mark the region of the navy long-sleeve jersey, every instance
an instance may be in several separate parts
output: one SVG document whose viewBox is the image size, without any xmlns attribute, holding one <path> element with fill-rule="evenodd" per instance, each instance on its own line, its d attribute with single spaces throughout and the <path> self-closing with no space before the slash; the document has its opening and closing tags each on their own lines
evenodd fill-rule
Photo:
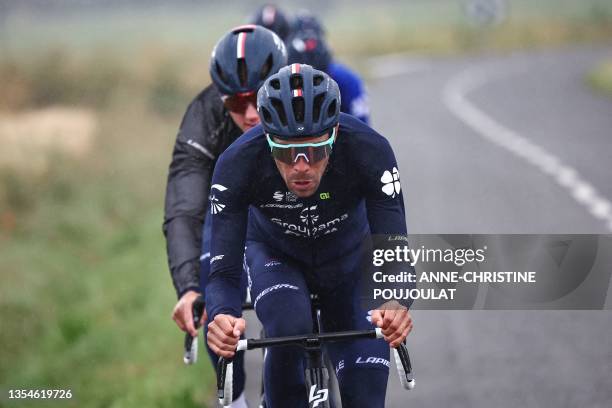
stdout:
<svg viewBox="0 0 612 408">
<path fill-rule="evenodd" d="M 220 313 L 241 316 L 240 282 L 243 271 L 243 257 L 245 241 L 261 242 L 313 269 L 357 249 L 369 234 L 406 234 L 405 214 L 396 159 L 387 140 L 361 121 L 349 115 L 341 114 L 339 132 L 325 172 L 317 191 L 309 198 L 300 198 L 289 191 L 274 162 L 261 124 L 245 133 L 221 155 L 214 171 L 210 199 L 212 221 L 211 270 L 206 295 L 207 310 L 210 320 Z M 335 276 L 317 276 L 325 287 L 325 280 L 334 281 Z"/>
</svg>

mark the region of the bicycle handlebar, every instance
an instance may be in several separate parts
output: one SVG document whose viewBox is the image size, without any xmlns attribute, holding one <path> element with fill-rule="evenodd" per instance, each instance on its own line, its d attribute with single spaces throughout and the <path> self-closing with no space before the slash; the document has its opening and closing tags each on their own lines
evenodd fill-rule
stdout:
<svg viewBox="0 0 612 408">
<path fill-rule="evenodd" d="M 325 333 L 315 333 L 307 335 L 288 336 L 272 338 L 239 340 L 236 351 L 250 350 L 254 349 L 285 345 L 297 345 L 306 349 L 320 347 L 320 343 L 365 338 L 384 338 L 380 327 L 372 330 L 352 331 Z M 228 406 L 232 401 L 232 385 L 233 368 L 232 359 L 220 358 L 217 367 L 217 395 L 222 406 Z M 415 382 L 408 350 L 405 343 L 401 343 L 398 347 L 392 349 L 395 360 L 400 382 L 405 389 L 410 390 L 415 387 Z M 186 332 L 184 344 L 185 352 L 183 360 L 185 364 L 191 365 L 197 362 L 198 348 L 196 338 Z M 204 311 L 204 300 L 202 296 L 198 296 L 193 304 L 193 317 L 194 325 L 198 330 L 200 321 Z M 252 305 L 248 302 L 242 305 L 244 310 L 252 309 Z"/>
<path fill-rule="evenodd" d="M 273 346 L 292 345 L 297 345 L 305 348 L 318 347 L 323 342 L 328 342 L 348 340 L 352 340 L 362 338 L 383 338 L 382 330 L 379 328 L 368 330 L 361 330 L 325 333 L 315 333 L 311 334 L 259 339 L 247 339 L 239 340 L 236 351 L 249 350 Z"/>
<path fill-rule="evenodd" d="M 280 337 L 263 339 L 249 339 L 239 340 L 236 351 L 249 350 L 274 346 L 289 345 L 297 345 L 306 348 L 315 347 L 319 347 L 322 342 L 328 342 L 362 338 L 383 338 L 382 330 L 379 328 L 371 330 L 338 332 Z M 232 401 L 232 382 L 233 368 L 232 359 L 220 358 L 217 367 L 217 394 L 221 406 L 228 406 Z M 405 343 L 401 343 L 398 347 L 391 349 L 394 355 L 400 382 L 405 389 L 410 390 L 415 387 L 415 382 L 410 359 L 407 347 Z"/>
</svg>

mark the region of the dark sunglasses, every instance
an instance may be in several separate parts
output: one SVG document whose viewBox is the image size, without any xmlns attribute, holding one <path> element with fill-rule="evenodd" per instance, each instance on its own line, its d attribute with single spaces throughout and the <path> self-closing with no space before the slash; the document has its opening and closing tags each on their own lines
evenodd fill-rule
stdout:
<svg viewBox="0 0 612 408">
<path fill-rule="evenodd" d="M 222 99 L 225 107 L 230 111 L 236 113 L 244 113 L 247 109 L 250 103 L 251 104 L 256 107 L 257 105 L 257 92 L 248 92 L 235 94 L 230 96 L 223 96 Z"/>
<path fill-rule="evenodd" d="M 280 144 L 273 141 L 270 135 L 266 135 L 268 143 L 270 147 L 273 158 L 291 166 L 301 158 L 304 158 L 307 163 L 312 164 L 320 161 L 330 156 L 335 136 L 336 129 L 335 126 L 332 130 L 331 136 L 326 140 L 321 142 L 315 143 L 285 144 Z"/>
</svg>

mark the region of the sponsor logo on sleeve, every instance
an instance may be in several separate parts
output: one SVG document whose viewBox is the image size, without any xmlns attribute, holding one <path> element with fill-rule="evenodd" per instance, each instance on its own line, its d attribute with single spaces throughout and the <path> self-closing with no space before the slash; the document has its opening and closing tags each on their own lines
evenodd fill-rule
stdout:
<svg viewBox="0 0 612 408">
<path fill-rule="evenodd" d="M 385 194 L 394 198 L 400 193 L 401 189 L 399 172 L 397 168 L 393 167 L 392 171 L 386 170 L 380 179 L 383 185 L 382 190 Z"/>
<path fill-rule="evenodd" d="M 214 264 L 213 263 L 222 259 L 223 259 L 224 255 L 218 255 L 216 256 L 212 258 L 211 257 L 210 264 Z"/>
<path fill-rule="evenodd" d="M 223 211 L 226 205 L 219 202 L 219 200 L 215 195 L 214 191 L 222 192 L 227 190 L 228 188 L 220 184 L 215 184 L 211 186 L 211 193 L 209 198 L 211 210 L 211 214 L 217 214 Z"/>
</svg>

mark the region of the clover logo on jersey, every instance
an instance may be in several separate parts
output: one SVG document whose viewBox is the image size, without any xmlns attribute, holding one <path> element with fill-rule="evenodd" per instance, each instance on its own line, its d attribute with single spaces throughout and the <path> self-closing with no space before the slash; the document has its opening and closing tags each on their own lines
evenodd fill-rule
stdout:
<svg viewBox="0 0 612 408">
<path fill-rule="evenodd" d="M 400 183 L 399 172 L 397 168 L 393 167 L 392 171 L 386 170 L 383 174 L 380 180 L 383 184 L 382 191 L 389 196 L 393 198 L 400 193 L 401 189 Z"/>
<path fill-rule="evenodd" d="M 218 199 L 212 191 L 217 189 L 220 193 L 228 189 L 224 186 L 219 184 L 215 184 L 211 186 L 211 194 L 209 199 L 211 208 L 211 213 L 213 214 L 217 214 L 221 212 L 225 207 L 225 204 L 221 204 Z"/>
<path fill-rule="evenodd" d="M 305 223 L 307 222 L 309 217 L 310 217 L 312 223 L 314 223 L 318 221 L 319 217 L 319 215 L 313 212 L 317 209 L 317 208 L 316 204 L 315 206 L 307 207 L 302 210 L 300 214 L 300 218 L 301 222 Z"/>
</svg>

